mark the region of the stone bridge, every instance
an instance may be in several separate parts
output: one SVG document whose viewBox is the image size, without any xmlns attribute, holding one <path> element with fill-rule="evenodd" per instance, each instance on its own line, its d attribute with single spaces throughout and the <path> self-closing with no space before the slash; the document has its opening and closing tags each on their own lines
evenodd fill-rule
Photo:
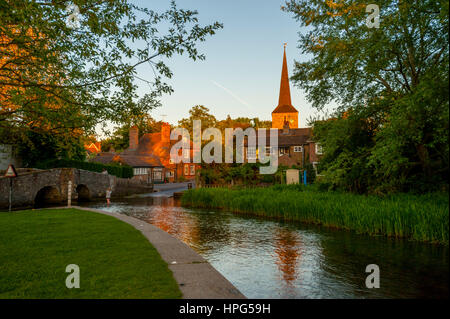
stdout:
<svg viewBox="0 0 450 319">
<path fill-rule="evenodd" d="M 68 182 L 72 181 L 71 197 L 73 201 L 87 201 L 97 198 L 105 198 L 107 188 L 111 187 L 113 197 L 118 197 L 141 193 L 148 193 L 153 191 L 153 187 L 137 180 L 120 178 L 111 175 L 72 168 L 56 168 L 58 169 L 40 170 L 36 170 L 29 172 L 24 172 L 18 171 L 18 176 L 12 179 L 12 208 L 39 207 L 49 204 L 67 203 L 68 194 Z M 0 209 L 7 209 L 9 205 L 9 196 L 10 182 L 8 178 L 0 177 Z"/>
</svg>

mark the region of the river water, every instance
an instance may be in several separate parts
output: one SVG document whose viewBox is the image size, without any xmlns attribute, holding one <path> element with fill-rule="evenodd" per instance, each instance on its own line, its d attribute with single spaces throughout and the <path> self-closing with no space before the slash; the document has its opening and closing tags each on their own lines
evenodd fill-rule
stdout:
<svg viewBox="0 0 450 319">
<path fill-rule="evenodd" d="M 207 210 L 188 209 L 181 207 L 178 200 L 158 195 L 145 195 L 141 197 L 114 201 L 108 208 L 104 202 L 93 202 L 82 205 L 133 216 L 158 227 L 186 243 L 209 262 L 248 298 L 449 298 L 449 247 L 378 237 L 373 237 L 316 226 L 290 222 L 288 223 L 260 218 Z M 377 264 L 380 270 L 380 288 L 367 289 L 365 282 L 368 275 L 365 271 L 368 264 Z"/>
</svg>

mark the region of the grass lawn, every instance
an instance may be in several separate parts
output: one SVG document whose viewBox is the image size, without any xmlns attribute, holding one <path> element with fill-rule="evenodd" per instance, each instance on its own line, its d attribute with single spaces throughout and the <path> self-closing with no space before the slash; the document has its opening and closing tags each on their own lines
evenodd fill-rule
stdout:
<svg viewBox="0 0 450 319">
<path fill-rule="evenodd" d="M 167 265 L 161 258 L 157 251 L 140 232 L 130 225 L 112 217 L 97 213 L 73 209 L 21 211 L 10 213 L 0 213 L 0 298 L 181 298 L 181 293 Z M 80 288 L 68 289 L 65 284 L 67 276 L 71 274 L 64 272 L 68 264 L 77 264 L 80 269 Z"/>
</svg>

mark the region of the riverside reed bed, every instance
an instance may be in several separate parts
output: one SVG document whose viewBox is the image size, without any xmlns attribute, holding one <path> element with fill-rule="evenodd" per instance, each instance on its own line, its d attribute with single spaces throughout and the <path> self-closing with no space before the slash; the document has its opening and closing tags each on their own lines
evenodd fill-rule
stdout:
<svg viewBox="0 0 450 319">
<path fill-rule="evenodd" d="M 220 209 L 243 214 L 248 214 L 280 219 L 286 221 L 297 221 L 324 225 L 324 226 L 356 231 L 364 234 L 389 236 L 448 245 L 449 241 L 449 199 L 447 193 L 437 193 L 421 195 L 405 194 L 397 194 L 383 197 L 371 195 L 360 195 L 347 193 L 318 191 L 313 185 L 305 187 L 301 185 L 278 185 L 274 187 L 246 189 L 211 188 L 192 189 L 185 192 L 182 198 L 182 205 L 188 207 L 211 209 Z"/>
</svg>

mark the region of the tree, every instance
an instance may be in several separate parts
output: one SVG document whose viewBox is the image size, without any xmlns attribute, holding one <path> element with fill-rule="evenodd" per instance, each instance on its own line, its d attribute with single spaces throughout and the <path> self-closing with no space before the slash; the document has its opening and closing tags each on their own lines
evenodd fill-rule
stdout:
<svg viewBox="0 0 450 319">
<path fill-rule="evenodd" d="M 108 151 L 112 150 L 120 152 L 128 148 L 129 144 L 129 131 L 132 126 L 137 126 L 139 133 L 139 137 L 140 137 L 147 133 L 154 133 L 161 132 L 161 128 L 163 123 L 162 121 L 157 121 L 148 114 L 143 114 L 145 115 L 135 117 L 128 119 L 126 123 L 117 127 L 110 135 L 109 137 L 101 141 L 102 147 L 102 151 L 108 152 Z"/>
<path fill-rule="evenodd" d="M 272 126 L 272 121 L 268 120 L 261 120 L 257 117 L 252 119 L 253 125 L 256 128 L 271 128 Z"/>
<path fill-rule="evenodd" d="M 40 163 L 56 159 L 66 159 L 68 158 L 76 160 L 84 160 L 86 156 L 86 152 L 81 138 L 68 135 L 55 135 L 48 133 L 41 133 L 30 131 L 25 132 L 26 136 L 25 142 L 18 145 L 18 154 L 22 158 L 24 167 L 35 167 Z"/>
<path fill-rule="evenodd" d="M 65 135 L 82 131 L 91 133 L 95 124 L 109 120 L 116 124 L 125 123 L 129 116 L 139 116 L 160 105 L 159 97 L 163 94 L 172 92 L 172 88 L 163 81 L 163 77 L 171 78 L 172 73 L 165 63 L 158 59 L 169 58 L 176 54 L 186 54 L 193 60 L 206 58 L 196 48 L 197 43 L 204 40 L 223 26 L 217 22 L 204 26 L 199 25 L 196 11 L 179 9 L 172 0 L 167 10 L 159 12 L 138 6 L 127 0 L 73 0 L 80 14 L 73 8 L 66 12 L 69 1 L 36 0 L 7 0 L 0 3 L 0 138 L 5 141 L 9 136 L 21 134 L 24 139 L 27 131 L 56 135 Z M 136 68 L 145 64 L 154 70 L 155 78 L 145 79 L 137 76 Z M 138 81 L 148 83 L 150 91 L 139 99 L 136 92 Z M 77 16 L 78 23 L 69 23 L 68 19 Z"/>
<path fill-rule="evenodd" d="M 205 128 L 216 127 L 217 121 L 214 115 L 210 114 L 210 110 L 206 107 L 202 105 L 196 105 L 189 110 L 189 117 L 181 119 L 178 123 L 179 126 L 188 129 L 189 132 L 192 138 L 193 134 L 193 120 L 201 120 L 202 130 L 207 129 Z"/>
<path fill-rule="evenodd" d="M 316 108 L 321 109 L 333 99 L 339 106 L 335 120 L 326 124 L 318 122 L 314 130 L 316 138 L 322 143 L 325 153 L 322 166 L 328 178 L 332 175 L 336 184 L 345 184 L 347 189 L 352 189 L 355 182 L 367 185 L 360 188 L 383 192 L 418 189 L 418 185 L 423 185 L 423 189 L 430 190 L 443 183 L 448 183 L 449 150 L 448 145 L 449 104 L 448 93 L 449 44 L 448 39 L 448 1 L 399 1 L 389 0 L 379 1 L 380 15 L 380 28 L 369 28 L 366 24 L 366 5 L 362 0 L 349 1 L 289 0 L 282 9 L 291 13 L 308 31 L 303 33 L 300 39 L 302 53 L 311 55 L 312 59 L 302 62 L 296 62 L 292 79 L 295 84 L 305 90 L 308 98 Z M 350 179 L 347 184 L 343 178 L 349 172 L 368 172 L 364 180 Z M 344 136 L 349 130 L 353 132 L 351 136 Z"/>
<path fill-rule="evenodd" d="M 252 127 L 256 129 L 261 128 L 271 128 L 271 121 L 262 121 L 258 119 L 260 118 L 254 118 L 240 117 L 233 119 L 228 115 L 226 120 L 218 121 L 217 126 L 223 131 L 227 128 L 236 128 L 241 127 L 239 128 L 245 129 L 249 127 Z"/>
</svg>

